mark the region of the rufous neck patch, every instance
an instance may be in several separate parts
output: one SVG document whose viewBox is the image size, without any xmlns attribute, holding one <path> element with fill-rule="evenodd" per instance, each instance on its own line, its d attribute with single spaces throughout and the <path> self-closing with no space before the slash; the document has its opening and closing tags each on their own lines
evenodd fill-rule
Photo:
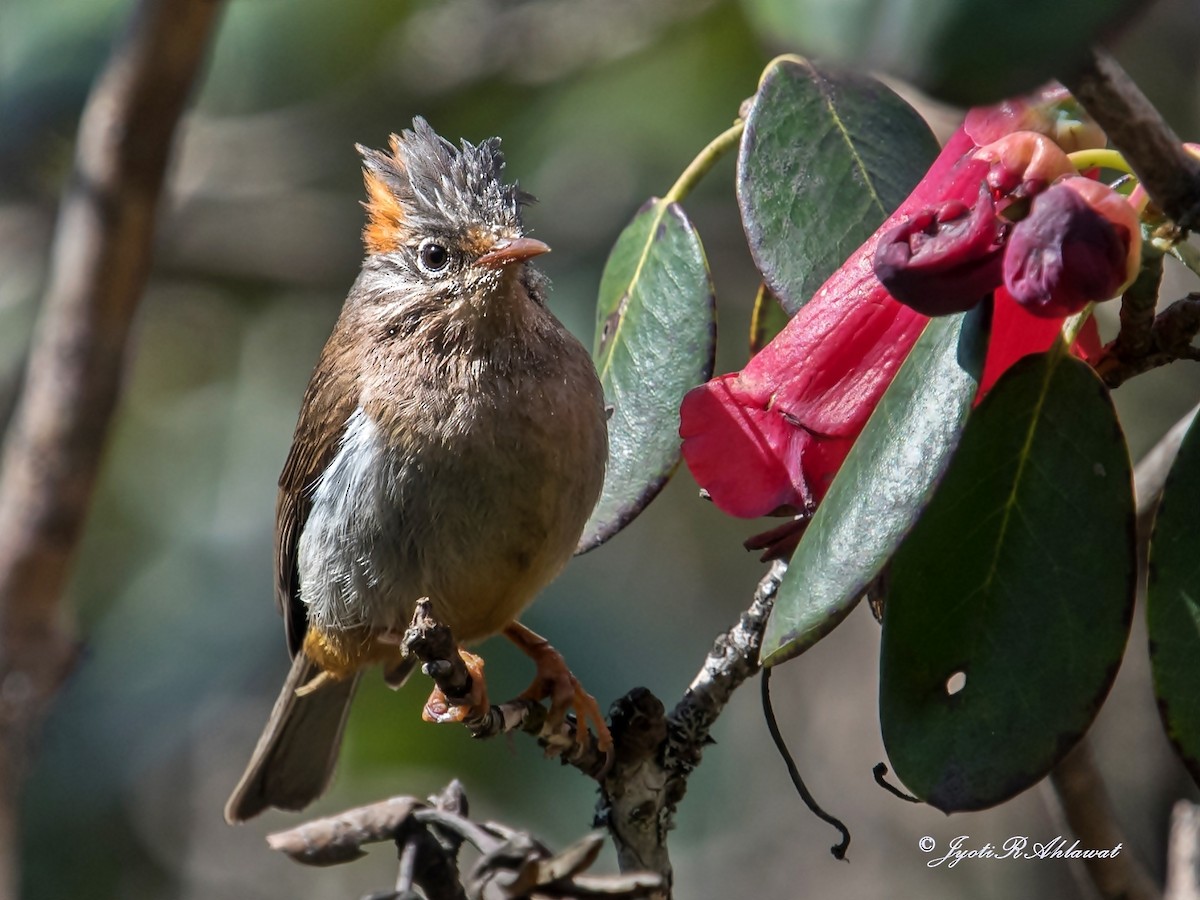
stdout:
<svg viewBox="0 0 1200 900">
<path fill-rule="evenodd" d="M 404 208 L 382 179 L 368 170 L 363 173 L 367 199 L 363 204 L 369 217 L 363 231 L 363 242 L 369 254 L 376 254 L 394 252 L 403 244 L 402 233 L 405 216 Z"/>
</svg>

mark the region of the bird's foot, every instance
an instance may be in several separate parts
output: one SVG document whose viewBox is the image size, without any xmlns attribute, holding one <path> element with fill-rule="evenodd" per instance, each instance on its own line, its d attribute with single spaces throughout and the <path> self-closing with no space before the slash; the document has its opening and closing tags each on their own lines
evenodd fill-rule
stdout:
<svg viewBox="0 0 1200 900">
<path fill-rule="evenodd" d="M 591 739 L 588 729 L 589 723 L 595 731 L 597 748 L 611 756 L 613 741 L 602 711 L 594 697 L 585 691 L 568 667 L 563 656 L 543 638 L 516 622 L 505 628 L 504 635 L 534 661 L 537 668 L 534 680 L 519 697 L 524 700 L 541 701 L 549 697 L 551 703 L 546 722 L 554 728 L 563 723 L 569 710 L 574 709 L 576 715 L 575 738 L 577 743 L 586 747 Z"/>
<path fill-rule="evenodd" d="M 486 715 L 490 709 L 483 672 L 484 662 L 483 658 L 459 648 L 459 654 L 471 676 L 470 690 L 465 698 L 457 698 L 452 702 L 440 687 L 435 687 L 424 706 L 422 717 L 426 722 L 441 723 L 463 722 Z"/>
</svg>

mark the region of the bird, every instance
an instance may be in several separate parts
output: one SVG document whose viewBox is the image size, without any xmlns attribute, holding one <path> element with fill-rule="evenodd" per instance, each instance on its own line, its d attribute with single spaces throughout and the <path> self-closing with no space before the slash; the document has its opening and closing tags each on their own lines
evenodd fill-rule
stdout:
<svg viewBox="0 0 1200 900">
<path fill-rule="evenodd" d="M 359 146 L 366 194 L 365 258 L 304 393 L 291 448 L 278 481 L 274 548 L 275 598 L 283 616 L 292 666 L 251 759 L 224 810 L 229 823 L 245 821 L 269 808 L 300 810 L 321 795 L 331 779 L 351 701 L 363 672 L 379 664 L 389 684 L 399 685 L 415 665 L 401 639 L 418 601 L 425 598 L 459 642 L 472 644 L 499 632 L 533 658 L 538 672 L 525 696 L 551 700 L 550 718 L 560 723 L 574 707 L 579 741 L 587 741 L 589 723 L 602 751 L 613 745 L 601 712 L 551 645 L 516 619 L 571 558 L 602 488 L 607 460 L 607 418 L 603 390 L 589 353 L 546 306 L 548 278 L 530 261 L 551 249 L 524 229 L 521 209 L 534 198 L 501 178 L 505 162 L 498 138 L 455 146 L 419 116 L 382 151 Z M 476 689 L 469 704 L 454 706 L 435 690 L 423 713 L 426 719 L 454 722 L 487 708 L 480 659 L 463 650 Z"/>
</svg>

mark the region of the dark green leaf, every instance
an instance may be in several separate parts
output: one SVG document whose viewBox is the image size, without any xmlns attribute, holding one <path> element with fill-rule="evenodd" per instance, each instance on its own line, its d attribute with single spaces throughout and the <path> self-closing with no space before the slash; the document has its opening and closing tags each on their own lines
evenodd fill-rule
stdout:
<svg viewBox="0 0 1200 900">
<path fill-rule="evenodd" d="M 1041 779 L 1085 733 L 1114 679 L 1129 631 L 1135 588 L 1134 503 L 1129 455 L 1107 391 L 1088 366 L 1055 350 L 1019 361 L 996 385 L 969 420 L 952 463 L 927 510 L 895 556 L 889 571 L 882 644 L 880 714 L 885 747 L 896 773 L 914 794 L 946 812 L 988 807 L 1008 799 Z"/>
<path fill-rule="evenodd" d="M 673 472 L 679 460 L 678 409 L 686 391 L 711 377 L 715 350 L 715 302 L 707 262 L 696 231 L 679 205 L 656 199 L 644 206 L 620 235 L 608 259 L 600 284 L 594 358 L 612 413 L 609 423 L 609 457 L 603 493 L 580 541 L 578 553 L 597 547 L 626 525 L 654 498 Z"/>
<path fill-rule="evenodd" d="M 888 72 L 920 86 L 933 95 L 963 106 L 994 101 L 1030 90 L 1055 77 L 1063 77 L 1079 66 L 1089 48 L 1145 6 L 1143 0 L 1011 0 L 1001 3 L 990 0 L 944 0 L 921 3 L 898 0 L 742 0 L 753 20 L 773 41 L 799 47 L 812 56 Z"/>
<path fill-rule="evenodd" d="M 751 322 L 749 346 L 751 356 L 756 354 L 780 332 L 790 319 L 777 299 L 764 284 L 761 284 L 755 299 Z"/>
<path fill-rule="evenodd" d="M 866 76 L 822 71 L 798 57 L 781 57 L 767 67 L 747 118 L 738 158 L 737 195 L 751 253 L 767 285 L 792 315 L 911 192 L 938 153 L 938 143 L 920 116 L 889 88 Z"/>
<path fill-rule="evenodd" d="M 1151 540 L 1146 610 L 1155 690 L 1167 732 L 1194 779 L 1200 782 L 1200 555 L 1197 551 L 1197 537 L 1200 533 L 1200 418 L 1196 419 L 1188 430 L 1165 485 Z"/>
<path fill-rule="evenodd" d="M 783 580 L 765 633 L 761 655 L 765 665 L 774 665 L 808 649 L 843 620 L 887 562 L 924 507 L 950 459 L 977 388 L 985 344 L 976 313 L 932 319 L 872 415 L 807 528 Z"/>
</svg>

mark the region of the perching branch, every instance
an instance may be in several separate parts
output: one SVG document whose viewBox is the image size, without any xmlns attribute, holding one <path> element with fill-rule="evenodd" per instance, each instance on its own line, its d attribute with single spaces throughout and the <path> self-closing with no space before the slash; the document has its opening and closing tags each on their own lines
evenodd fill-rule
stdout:
<svg viewBox="0 0 1200 900">
<path fill-rule="evenodd" d="M 363 845 L 390 840 L 396 842 L 401 863 L 396 889 L 372 897 L 409 898 L 418 887 L 429 900 L 506 900 L 570 898 L 645 898 L 660 889 L 660 877 L 647 872 L 600 876 L 585 874 L 599 854 L 604 838 L 599 832 L 589 835 L 556 855 L 531 835 L 493 823 L 476 823 L 467 818 L 467 803 L 457 780 L 442 793 L 423 802 L 411 797 L 396 797 L 268 836 L 270 846 L 307 865 L 327 866 L 355 860 L 364 854 Z M 473 845 L 482 855 L 465 876 L 460 875 L 457 856 L 463 842 Z"/>
<path fill-rule="evenodd" d="M 648 870 L 662 876 L 663 890 L 659 897 L 670 897 L 673 874 L 666 843 L 677 805 L 686 793 L 688 777 L 700 762 L 704 747 L 711 742 L 709 732 L 736 688 L 760 669 L 758 658 L 763 632 L 787 564 L 777 560 L 757 588 L 751 605 L 732 629 L 718 637 L 703 666 L 673 711 L 667 716 L 660 701 L 644 689 L 637 689 L 613 705 L 612 728 L 615 744 L 615 762 L 602 783 L 596 821 L 606 824 L 613 838 L 622 870 Z"/>
<path fill-rule="evenodd" d="M 758 657 L 763 632 L 787 564 L 778 560 L 757 588 L 751 605 L 736 625 L 716 640 L 701 669 L 671 714 L 650 691 L 638 687 L 615 703 L 610 714 L 614 745 L 612 765 L 605 774 L 606 758 L 591 746 L 580 748 L 573 740 L 574 729 L 568 724 L 547 732 L 543 706 L 523 699 L 492 706 L 487 714 L 463 723 L 475 735 L 483 738 L 520 729 L 537 735 L 544 745 L 590 777 L 602 778 L 596 821 L 607 826 L 616 847 L 621 870 L 630 881 L 621 889 L 644 891 L 619 896 L 671 897 L 672 870 L 666 842 L 678 803 L 686 792 L 688 777 L 701 760 L 704 747 L 711 742 L 709 732 L 737 687 L 759 671 Z M 272 838 L 271 845 L 313 865 L 356 859 L 362 842 L 393 839 L 401 822 L 426 816 L 410 797 L 395 799 L 316 822 Z M 450 630 L 433 617 L 430 603 L 419 603 L 403 642 L 451 702 L 469 697 L 471 675 L 462 661 Z M 411 867 L 429 851 L 401 848 L 401 856 Z M 487 842 L 477 832 L 460 835 L 477 846 Z"/>
<path fill-rule="evenodd" d="M 476 738 L 486 738 L 519 730 L 535 735 L 548 752 L 593 778 L 597 777 L 607 763 L 605 755 L 597 750 L 594 742 L 585 745 L 576 744 L 574 726 L 568 721 L 555 727 L 547 724 L 547 708 L 532 700 L 516 699 L 497 705 L 491 705 L 486 715 L 465 720 L 463 724 Z M 472 677 L 459 653 L 459 648 L 449 628 L 433 617 L 431 602 L 423 600 L 417 603 L 412 622 L 404 637 L 404 648 L 423 664 L 423 671 L 430 676 L 451 702 L 464 702 L 469 699 Z"/>
<path fill-rule="evenodd" d="M 15 809 L 30 750 L 52 698 L 75 658 L 74 638 L 60 602 L 91 497 L 126 362 L 125 352 L 130 326 L 149 268 L 157 203 L 175 129 L 200 67 L 221 6 L 218 0 L 141 0 L 91 93 L 81 120 L 74 166 L 56 226 L 47 287 L 21 393 L 5 445 L 0 480 L 0 896 L 17 896 Z"/>
</svg>

